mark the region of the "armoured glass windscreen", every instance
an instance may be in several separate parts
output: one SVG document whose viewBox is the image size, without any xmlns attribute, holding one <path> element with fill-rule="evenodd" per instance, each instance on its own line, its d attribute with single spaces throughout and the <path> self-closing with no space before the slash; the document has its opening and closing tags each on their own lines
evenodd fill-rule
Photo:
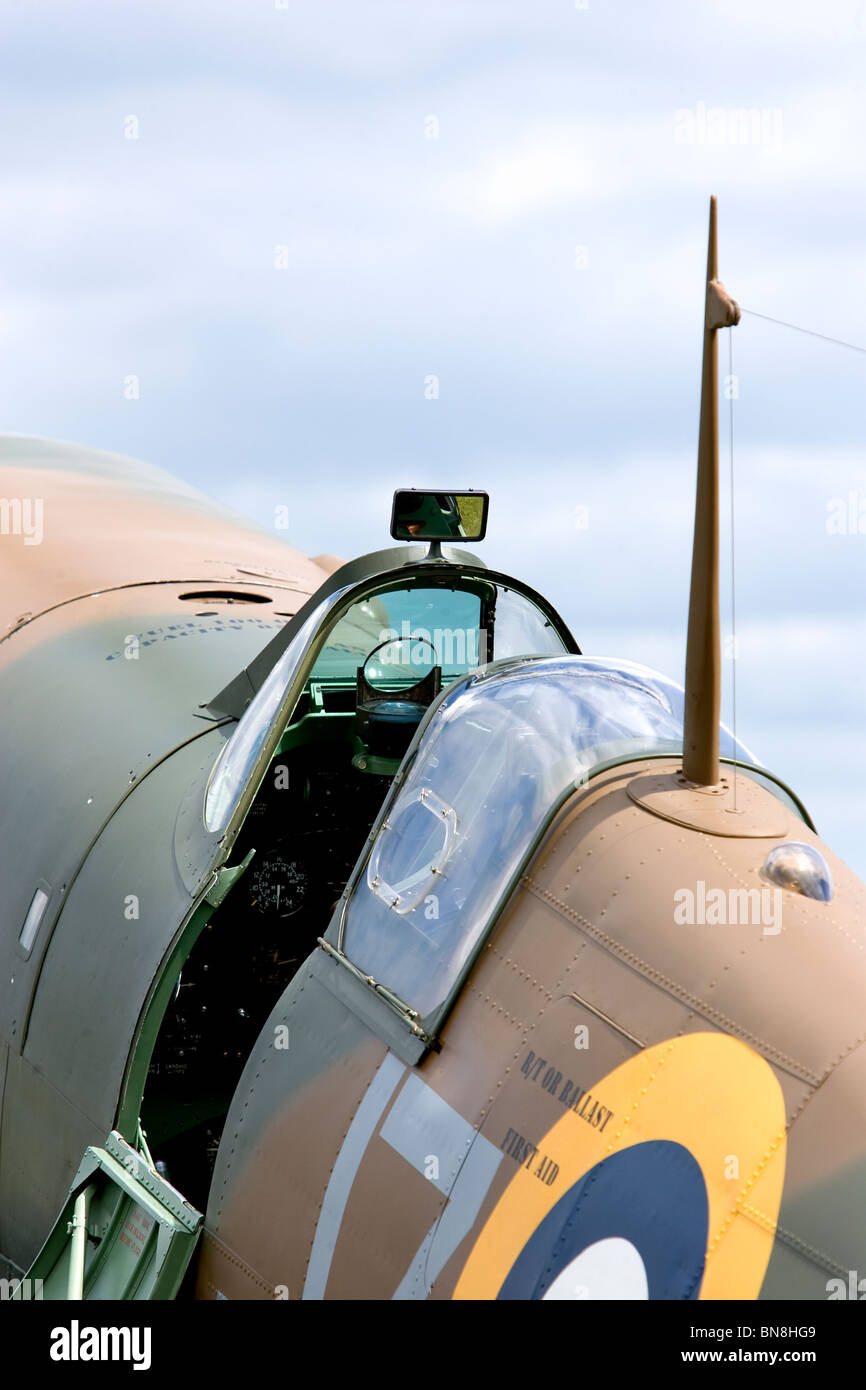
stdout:
<svg viewBox="0 0 866 1390">
<path fill-rule="evenodd" d="M 395 676 L 402 666 L 406 680 L 416 681 L 425 674 L 430 664 L 441 665 L 444 677 L 453 678 L 472 670 L 488 659 L 480 648 L 481 600 L 476 592 L 438 588 L 412 587 L 369 597 L 356 604 L 335 624 L 317 658 L 311 676 L 313 680 L 354 679 L 358 668 L 375 648 L 385 642 L 379 661 Z"/>
<path fill-rule="evenodd" d="M 426 1017 L 444 1002 L 550 813 L 570 787 L 583 784 L 594 767 L 608 760 L 657 752 L 679 753 L 682 745 L 683 693 L 673 682 L 640 666 L 571 656 L 496 666 L 459 681 L 443 698 L 423 736 L 407 775 L 390 806 L 347 905 L 343 949 L 351 961 Z M 725 732 L 722 752 L 733 752 L 731 736 Z M 741 747 L 736 755 L 752 760 Z"/>
<path fill-rule="evenodd" d="M 310 678 L 314 680 L 354 679 L 358 668 L 377 645 L 391 638 L 382 658 L 383 666 L 405 666 L 405 676 L 417 680 L 432 663 L 440 665 L 446 683 L 493 660 L 524 655 L 546 655 L 565 652 L 563 641 L 539 609 L 523 595 L 491 582 L 490 593 L 495 595 L 495 622 L 492 634 L 484 630 L 481 599 L 477 590 L 417 586 L 380 593 L 353 605 L 333 628 L 317 658 Z"/>
</svg>

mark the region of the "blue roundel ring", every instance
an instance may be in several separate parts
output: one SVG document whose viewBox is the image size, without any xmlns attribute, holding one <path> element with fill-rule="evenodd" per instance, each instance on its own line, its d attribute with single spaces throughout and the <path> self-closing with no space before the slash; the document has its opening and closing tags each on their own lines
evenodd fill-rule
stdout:
<svg viewBox="0 0 866 1390">
<path fill-rule="evenodd" d="M 644 1267 L 646 1295 L 651 1300 L 697 1300 L 705 1265 L 708 1228 L 708 1198 L 704 1178 L 698 1162 L 682 1144 L 654 1139 L 611 1154 L 579 1179 L 550 1211 L 520 1252 L 497 1295 L 500 1300 L 543 1300 L 559 1277 L 587 1251 L 582 1267 L 589 1269 L 590 1283 L 583 1296 L 592 1297 L 593 1247 L 608 1241 L 604 1253 L 606 1268 L 602 1297 L 617 1297 L 610 1284 L 616 1281 L 616 1259 L 628 1254 L 627 1263 Z M 634 1286 L 634 1269 L 624 1272 Z"/>
</svg>

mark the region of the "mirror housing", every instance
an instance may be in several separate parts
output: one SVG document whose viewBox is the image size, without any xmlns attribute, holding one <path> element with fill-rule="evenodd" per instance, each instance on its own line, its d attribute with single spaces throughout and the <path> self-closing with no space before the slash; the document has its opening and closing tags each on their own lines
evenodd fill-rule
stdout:
<svg viewBox="0 0 866 1390">
<path fill-rule="evenodd" d="M 467 491 L 459 492 L 440 492 L 406 489 L 394 493 L 391 522 L 391 534 L 395 539 L 409 541 L 452 541 L 475 542 L 483 540 L 486 532 L 489 496 L 486 492 Z"/>
</svg>

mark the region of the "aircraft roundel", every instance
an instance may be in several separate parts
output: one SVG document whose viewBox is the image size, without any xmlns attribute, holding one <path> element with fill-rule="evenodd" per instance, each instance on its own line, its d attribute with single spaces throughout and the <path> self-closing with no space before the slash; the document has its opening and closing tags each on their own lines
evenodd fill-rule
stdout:
<svg viewBox="0 0 866 1390">
<path fill-rule="evenodd" d="M 642 1051 L 592 1086 L 593 1096 L 612 1112 L 615 1127 L 603 1134 L 568 1109 L 538 1143 L 538 1150 L 560 1167 L 555 1183 L 549 1187 L 529 1169 L 520 1166 L 494 1207 L 469 1254 L 453 1295 L 459 1299 L 752 1299 L 759 1293 L 772 1249 L 784 1179 L 786 1143 L 785 1107 L 780 1085 L 767 1062 L 743 1042 L 720 1033 L 697 1033 L 680 1036 Z"/>
</svg>

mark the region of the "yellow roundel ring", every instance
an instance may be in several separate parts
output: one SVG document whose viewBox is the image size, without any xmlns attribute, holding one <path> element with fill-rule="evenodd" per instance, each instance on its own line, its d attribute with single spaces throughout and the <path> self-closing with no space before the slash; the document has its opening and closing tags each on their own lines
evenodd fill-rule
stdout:
<svg viewBox="0 0 866 1390">
<path fill-rule="evenodd" d="M 669 1141 L 688 1150 L 703 1174 L 708 1211 L 705 1263 L 699 1299 L 754 1299 L 759 1293 L 772 1250 L 785 1173 L 786 1137 L 785 1105 L 779 1084 L 767 1061 L 741 1041 L 720 1033 L 696 1033 L 677 1037 L 642 1051 L 592 1086 L 592 1095 L 611 1111 L 616 1128 L 603 1134 L 567 1110 L 537 1146 L 559 1166 L 560 1177 L 553 1190 L 520 1166 L 491 1213 L 469 1255 L 453 1294 L 457 1299 L 496 1299 L 517 1258 L 564 1192 L 611 1155 L 654 1141 Z"/>
</svg>

